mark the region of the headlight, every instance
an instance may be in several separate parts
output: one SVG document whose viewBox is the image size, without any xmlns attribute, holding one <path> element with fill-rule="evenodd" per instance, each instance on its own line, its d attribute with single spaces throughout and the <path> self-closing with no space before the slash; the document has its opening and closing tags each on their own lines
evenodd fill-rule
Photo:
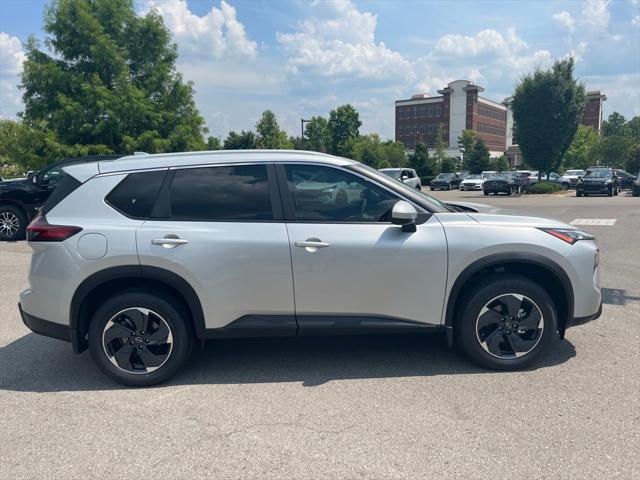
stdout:
<svg viewBox="0 0 640 480">
<path fill-rule="evenodd" d="M 543 228 L 542 228 L 539 228 L 539 230 L 543 231 L 572 245 L 578 241 L 583 240 L 595 240 L 595 236 L 583 231 L 572 229 Z"/>
<path fill-rule="evenodd" d="M 605 183 L 607 184 L 611 184 L 612 182 L 612 180 L 611 179 L 607 179 Z"/>
</svg>

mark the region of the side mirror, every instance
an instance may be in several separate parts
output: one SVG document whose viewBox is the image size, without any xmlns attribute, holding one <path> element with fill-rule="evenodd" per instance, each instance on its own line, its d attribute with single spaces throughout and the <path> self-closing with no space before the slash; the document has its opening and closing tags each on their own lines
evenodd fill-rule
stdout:
<svg viewBox="0 0 640 480">
<path fill-rule="evenodd" d="M 401 178 L 402 181 L 407 180 L 409 177 L 406 175 L 402 175 Z"/>
<path fill-rule="evenodd" d="M 407 202 L 400 200 L 394 204 L 391 214 L 391 223 L 397 225 L 401 225 L 404 232 L 416 232 L 416 222 L 418 215 L 418 213 L 414 206 Z"/>
</svg>

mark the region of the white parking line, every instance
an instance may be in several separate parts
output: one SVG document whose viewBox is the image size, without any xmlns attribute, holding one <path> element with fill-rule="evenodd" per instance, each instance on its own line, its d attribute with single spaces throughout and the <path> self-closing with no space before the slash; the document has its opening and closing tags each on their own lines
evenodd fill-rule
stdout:
<svg viewBox="0 0 640 480">
<path fill-rule="evenodd" d="M 570 222 L 571 225 L 577 225 L 608 226 L 612 226 L 616 224 L 617 219 L 590 219 L 575 219 Z"/>
</svg>

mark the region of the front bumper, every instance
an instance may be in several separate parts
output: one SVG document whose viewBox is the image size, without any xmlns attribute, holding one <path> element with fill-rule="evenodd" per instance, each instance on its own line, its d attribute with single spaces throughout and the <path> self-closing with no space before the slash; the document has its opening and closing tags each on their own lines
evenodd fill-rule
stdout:
<svg viewBox="0 0 640 480">
<path fill-rule="evenodd" d="M 591 185 L 578 184 L 576 187 L 577 192 L 582 193 L 601 193 L 603 194 L 608 192 L 612 186 L 611 184 L 607 185 L 608 184 L 589 184 Z"/>
<path fill-rule="evenodd" d="M 590 321 L 598 319 L 601 316 L 603 307 L 602 300 L 596 313 L 583 317 L 575 317 L 566 323 L 565 329 L 568 328 L 584 324 Z"/>
<path fill-rule="evenodd" d="M 27 313 L 22 309 L 22 305 L 18 304 L 19 311 L 24 324 L 32 331 L 37 334 L 65 341 L 71 342 L 71 332 L 69 326 L 56 323 L 36 317 Z"/>
</svg>

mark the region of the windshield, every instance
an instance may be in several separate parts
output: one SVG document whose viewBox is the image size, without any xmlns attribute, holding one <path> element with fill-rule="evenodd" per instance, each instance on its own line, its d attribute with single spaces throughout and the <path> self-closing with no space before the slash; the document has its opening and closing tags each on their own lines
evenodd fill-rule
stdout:
<svg viewBox="0 0 640 480">
<path fill-rule="evenodd" d="M 440 173 L 436 178 L 436 180 L 444 179 L 448 179 L 453 177 L 453 174 L 449 173 Z"/>
<path fill-rule="evenodd" d="M 434 212 L 456 212 L 459 211 L 433 197 L 415 189 L 396 179 L 389 180 L 393 183 L 393 188 L 406 197 L 412 199 L 416 199 L 416 203 L 427 203 L 430 209 Z M 384 185 L 388 181 L 390 177 L 369 166 L 360 163 L 356 163 L 347 167 L 366 176 L 378 181 Z"/>
<path fill-rule="evenodd" d="M 397 169 L 393 169 L 395 170 L 380 170 L 381 172 L 390 177 L 396 179 L 400 179 L 401 177 L 401 170 Z"/>
<path fill-rule="evenodd" d="M 468 180 L 479 180 L 483 179 L 482 175 L 474 174 L 473 175 L 469 175 L 465 177 L 465 181 Z"/>
<path fill-rule="evenodd" d="M 588 170 L 585 176 L 587 178 L 607 178 L 611 175 L 611 171 L 608 169 L 600 169 L 596 170 Z"/>
</svg>

